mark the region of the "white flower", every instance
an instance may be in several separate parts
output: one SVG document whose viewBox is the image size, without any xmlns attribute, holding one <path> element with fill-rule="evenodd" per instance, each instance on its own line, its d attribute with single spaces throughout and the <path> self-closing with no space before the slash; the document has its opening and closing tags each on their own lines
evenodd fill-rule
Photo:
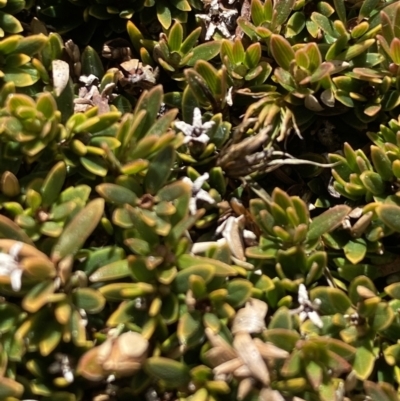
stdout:
<svg viewBox="0 0 400 401">
<path fill-rule="evenodd" d="M 315 299 L 312 303 L 310 300 L 308 295 L 307 290 L 304 284 L 300 284 L 298 291 L 298 301 L 300 305 L 297 309 L 291 311 L 292 314 L 299 314 L 300 321 L 304 322 L 307 318 L 310 319 L 313 324 L 321 329 L 323 327 L 323 323 L 317 311 L 321 303 L 320 299 Z"/>
<path fill-rule="evenodd" d="M 186 144 L 193 141 L 199 142 L 205 144 L 209 143 L 210 137 L 206 133 L 215 123 L 214 121 L 210 121 L 203 123 L 200 109 L 196 107 L 193 113 L 193 121 L 192 125 L 186 123 L 181 121 L 175 123 L 175 127 L 179 129 L 186 136 L 184 142 Z"/>
<path fill-rule="evenodd" d="M 17 257 L 23 246 L 23 242 L 16 242 L 10 249 L 9 254 L 0 252 L 0 276 L 6 276 L 10 277 L 11 286 L 14 291 L 19 291 L 21 288 L 21 281 L 23 272 L 17 259 Z"/>
<path fill-rule="evenodd" d="M 74 375 L 71 368 L 70 360 L 67 354 L 57 353 L 55 355 L 55 359 L 56 361 L 49 366 L 49 372 L 53 374 L 61 373 L 66 381 L 71 384 L 74 380 Z"/>
<path fill-rule="evenodd" d="M 191 185 L 192 189 L 192 196 L 189 202 L 189 210 L 192 215 L 196 214 L 197 210 L 197 201 L 199 200 L 207 203 L 212 205 L 217 202 L 209 194 L 206 190 L 202 189 L 203 184 L 209 179 L 209 175 L 210 174 L 206 173 L 199 177 L 193 182 L 187 177 L 185 177 L 181 180 Z"/>
<path fill-rule="evenodd" d="M 197 14 L 197 17 L 201 19 L 206 23 L 207 29 L 205 37 L 205 41 L 211 39 L 217 29 L 225 38 L 232 38 L 233 36 L 230 32 L 230 28 L 232 28 L 235 23 L 235 18 L 238 13 L 236 9 L 228 9 L 224 7 L 220 4 L 219 0 L 211 0 L 209 9 L 207 14 Z M 234 1 L 229 1 L 229 4 L 233 4 Z"/>
</svg>

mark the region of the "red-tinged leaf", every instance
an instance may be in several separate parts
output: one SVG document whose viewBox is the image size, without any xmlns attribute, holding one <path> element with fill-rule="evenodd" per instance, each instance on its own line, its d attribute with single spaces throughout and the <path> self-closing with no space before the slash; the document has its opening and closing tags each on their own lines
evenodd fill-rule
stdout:
<svg viewBox="0 0 400 401">
<path fill-rule="evenodd" d="M 284 69 L 289 70 L 290 65 L 291 61 L 295 59 L 295 54 L 289 42 L 284 38 L 282 36 L 273 34 L 271 37 L 270 45 L 270 49 L 273 56 L 278 65 Z"/>
<path fill-rule="evenodd" d="M 251 14 L 252 20 L 255 26 L 260 26 L 266 19 L 264 13 L 264 8 L 260 0 L 255 0 L 251 1 Z"/>
<path fill-rule="evenodd" d="M 364 388 L 367 394 L 371 399 L 371 400 L 388 401 L 392 401 L 397 400 L 397 396 L 394 389 L 393 390 L 393 396 L 389 398 L 389 395 L 385 393 L 378 383 L 375 383 L 371 381 L 365 381 L 364 384 Z"/>
<path fill-rule="evenodd" d="M 319 49 L 316 43 L 310 43 L 305 47 L 305 51 L 310 61 L 309 69 L 312 73 L 314 71 L 321 65 L 322 61 L 322 57 Z"/>
<path fill-rule="evenodd" d="M 351 208 L 345 205 L 338 205 L 330 209 L 329 209 L 314 219 L 310 225 L 307 237 L 309 241 L 315 240 L 324 234 L 332 231 L 341 224 L 345 216 L 350 212 Z"/>
<path fill-rule="evenodd" d="M 254 68 L 259 65 L 258 64 L 260 60 L 261 56 L 261 47 L 260 43 L 254 43 L 248 47 L 246 51 L 245 58 L 245 64 L 246 64 L 248 68 Z"/>
<path fill-rule="evenodd" d="M 243 62 L 245 58 L 245 53 L 243 45 L 241 40 L 236 40 L 233 45 L 233 55 L 235 64 L 238 64 L 243 63 Z"/>
<path fill-rule="evenodd" d="M 319 66 L 315 71 L 310 78 L 310 82 L 315 83 L 313 82 L 318 82 L 329 75 L 333 70 L 334 69 L 333 64 L 329 63 L 324 63 Z"/>
<path fill-rule="evenodd" d="M 400 39 L 398 38 L 394 38 L 391 43 L 390 46 L 390 54 L 394 63 L 400 65 Z"/>
</svg>

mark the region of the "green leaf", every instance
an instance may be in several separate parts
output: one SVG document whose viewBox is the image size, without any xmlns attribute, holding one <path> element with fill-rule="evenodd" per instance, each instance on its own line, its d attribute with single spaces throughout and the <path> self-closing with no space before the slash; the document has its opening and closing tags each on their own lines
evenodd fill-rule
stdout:
<svg viewBox="0 0 400 401">
<path fill-rule="evenodd" d="M 375 210 L 379 217 L 385 225 L 386 225 L 391 229 L 397 232 L 400 232 L 400 207 L 396 205 L 392 204 L 382 204 L 384 205 L 379 205 Z"/>
<path fill-rule="evenodd" d="M 285 23 L 290 14 L 293 9 L 296 2 L 296 0 L 278 0 L 274 2 L 272 21 L 271 26 L 276 27 L 280 26 Z"/>
<path fill-rule="evenodd" d="M 317 363 L 313 361 L 308 361 L 305 367 L 306 374 L 308 379 L 314 390 L 318 390 L 322 383 L 323 377 L 323 370 L 321 366 Z"/>
<path fill-rule="evenodd" d="M 41 337 L 39 345 L 40 354 L 45 357 L 52 353 L 61 341 L 63 327 L 56 321 L 48 322 L 41 332 Z"/>
<path fill-rule="evenodd" d="M 314 343 L 323 348 L 336 354 L 345 360 L 349 360 L 353 359 L 356 353 L 356 348 L 338 339 L 326 337 L 327 336 L 321 337 L 317 337 L 313 339 L 313 343 Z"/>
<path fill-rule="evenodd" d="M 295 59 L 295 54 L 289 42 L 282 36 L 273 34 L 270 40 L 270 49 L 273 56 L 278 65 L 284 69 L 284 70 L 289 71 L 291 61 Z"/>
<path fill-rule="evenodd" d="M 202 277 L 207 284 L 213 278 L 215 273 L 215 268 L 211 265 L 203 264 L 201 265 L 195 265 L 184 269 L 178 272 L 174 282 L 174 286 L 177 293 L 186 293 L 189 288 L 190 283 L 189 279 L 192 275 L 196 275 Z"/>
<path fill-rule="evenodd" d="M 394 63 L 396 63 L 398 66 L 400 63 L 400 39 L 398 38 L 394 38 L 391 43 L 390 46 L 390 54 Z"/>
<path fill-rule="evenodd" d="M 201 27 L 198 27 L 189 34 L 183 42 L 180 49 L 180 52 L 184 55 L 188 54 L 193 48 L 196 44 L 199 37 L 201 33 Z"/>
<path fill-rule="evenodd" d="M 353 368 L 355 372 L 358 379 L 361 380 L 366 380 L 371 374 L 374 368 L 374 364 L 376 358 L 372 350 L 368 340 L 358 341 L 356 355 L 353 364 Z"/>
<path fill-rule="evenodd" d="M 54 203 L 58 198 L 65 181 L 67 171 L 65 163 L 61 161 L 54 166 L 49 172 L 46 177 L 42 185 L 41 191 L 42 201 L 42 207 L 48 207 Z"/>
<path fill-rule="evenodd" d="M 217 56 L 220 51 L 221 47 L 222 41 L 212 41 L 204 43 L 197 46 L 193 49 L 191 57 L 187 64 L 189 66 L 194 66 L 197 61 L 202 60 L 207 61 L 212 59 Z"/>
<path fill-rule="evenodd" d="M 276 346 L 285 350 L 289 352 L 292 352 L 297 342 L 300 338 L 300 334 L 296 331 L 291 329 L 283 328 L 273 328 L 269 327 L 263 334 L 263 338 L 265 335 L 265 340 L 272 342 Z"/>
<path fill-rule="evenodd" d="M 361 21 L 364 19 L 367 19 L 372 15 L 370 14 L 376 10 L 379 3 L 379 0 L 364 0 L 359 11 L 358 20 Z"/>
<path fill-rule="evenodd" d="M 261 57 L 261 47 L 260 43 L 253 43 L 253 44 L 249 46 L 246 50 L 245 56 L 245 60 L 244 62 L 249 69 L 257 67 L 260 61 Z"/>
<path fill-rule="evenodd" d="M 0 237 L 3 238 L 11 239 L 33 245 L 32 241 L 25 232 L 20 227 L 7 217 L 0 215 Z"/>
<path fill-rule="evenodd" d="M 130 270 L 127 258 L 122 260 L 117 260 L 100 267 L 93 273 L 89 277 L 89 281 L 93 282 L 111 281 L 116 280 L 130 276 Z"/>
<path fill-rule="evenodd" d="M 98 224 L 103 214 L 104 208 L 104 200 L 99 198 L 88 203 L 73 219 L 66 227 L 52 250 L 52 261 L 58 261 L 68 255 L 73 255 L 77 253 L 84 244 L 87 239 L 92 233 Z"/>
<path fill-rule="evenodd" d="M 175 294 L 171 293 L 162 298 L 162 304 L 160 312 L 160 315 L 165 323 L 166 324 L 168 325 L 176 322 L 179 316 L 179 303 L 178 298 Z"/>
<path fill-rule="evenodd" d="M 0 11 L 0 26 L 4 31 L 8 33 L 15 34 L 23 31 L 23 28 L 21 24 L 18 19 L 11 15 L 7 13 Z"/>
<path fill-rule="evenodd" d="M 21 397 L 24 391 L 24 386 L 20 383 L 12 379 L 5 377 L 0 377 L 0 399 L 6 399 L 9 397 L 14 397 L 18 399 Z"/>
<path fill-rule="evenodd" d="M 39 72 L 33 67 L 31 63 L 28 63 L 24 65 L 19 67 L 5 66 L 1 69 L 4 74 L 4 81 L 9 82 L 13 82 L 16 87 L 25 87 L 30 86 L 37 82 L 40 78 Z"/>
<path fill-rule="evenodd" d="M 162 0 L 157 0 L 156 6 L 157 14 L 158 21 L 159 21 L 164 29 L 167 29 L 171 26 L 172 20 L 171 12 L 169 6 Z"/>
<path fill-rule="evenodd" d="M 99 292 L 110 302 L 118 302 L 127 299 L 134 299 L 138 297 L 143 297 L 148 295 L 154 293 L 155 289 L 153 285 L 145 283 L 133 283 L 114 283 L 105 285 L 99 288 Z"/>
<path fill-rule="evenodd" d="M 283 306 L 276 311 L 272 317 L 270 322 L 268 326 L 268 331 L 271 330 L 279 329 L 292 330 L 293 327 L 292 318 L 288 309 L 288 308 Z"/>
<path fill-rule="evenodd" d="M 382 178 L 378 173 L 371 171 L 363 171 L 359 176 L 360 179 L 365 188 L 374 195 L 380 195 L 384 193 L 386 186 Z"/>
<path fill-rule="evenodd" d="M 182 26 L 179 22 L 175 22 L 171 29 L 170 30 L 168 36 L 168 45 L 171 52 L 178 52 L 180 49 L 182 44 L 183 34 L 183 30 Z"/>
<path fill-rule="evenodd" d="M 346 23 L 347 20 L 346 15 L 347 14 L 346 11 L 345 1 L 343 0 L 333 0 L 335 10 L 340 20 L 344 23 Z"/>
<path fill-rule="evenodd" d="M 234 279 L 228 282 L 227 286 L 228 294 L 226 300 L 231 306 L 235 308 L 239 307 L 245 303 L 251 295 L 252 285 L 247 279 Z"/>
<path fill-rule="evenodd" d="M 165 113 L 162 117 L 157 119 L 153 125 L 152 125 L 147 133 L 147 135 L 156 135 L 160 137 L 166 132 L 171 125 L 174 120 L 175 120 L 176 116 L 178 113 L 178 109 L 172 109 Z"/>
<path fill-rule="evenodd" d="M 321 305 L 320 310 L 321 314 L 326 315 L 332 315 L 336 313 L 345 313 L 351 305 L 351 301 L 343 291 L 337 288 L 321 287 L 317 287 L 310 290 L 310 298 L 313 302 L 317 298 L 321 300 Z"/>
<path fill-rule="evenodd" d="M 42 34 L 34 35 L 25 37 L 19 41 L 17 46 L 14 51 L 16 53 L 21 53 L 25 54 L 29 56 L 33 56 L 42 50 L 46 44 L 48 40 L 46 36 Z"/>
<path fill-rule="evenodd" d="M 343 249 L 347 259 L 353 264 L 357 264 L 363 260 L 366 254 L 367 250 L 367 245 L 366 241 L 362 238 L 356 238 L 358 239 L 353 239 L 347 242 Z"/>
<path fill-rule="evenodd" d="M 94 117 L 89 118 L 84 122 L 75 127 L 74 130 L 77 133 L 87 132 L 94 133 L 108 129 L 111 126 L 119 120 L 122 114 L 118 111 L 111 111 Z"/>
<path fill-rule="evenodd" d="M 191 193 L 191 187 L 188 183 L 181 181 L 176 181 L 168 185 L 164 186 L 158 191 L 157 195 L 157 199 L 160 201 L 170 202 L 183 196 L 190 195 Z"/>
<path fill-rule="evenodd" d="M 382 331 L 387 329 L 392 323 L 395 317 L 395 315 L 391 307 L 385 302 L 379 302 L 375 311 L 371 318 L 370 324 L 372 329 L 377 332 L 378 331 Z"/>
<path fill-rule="evenodd" d="M 82 74 L 88 76 L 91 74 L 95 75 L 100 81 L 104 75 L 104 69 L 103 64 L 99 56 L 97 51 L 95 51 L 91 46 L 87 46 L 82 53 L 81 58 Z"/>
<path fill-rule="evenodd" d="M 341 225 L 342 221 L 347 214 L 351 211 L 351 207 L 344 205 L 338 205 L 331 208 L 315 218 L 314 218 L 309 227 L 309 230 L 307 236 L 307 241 L 313 241 L 318 239 L 324 234 L 332 231 L 336 228 Z"/>
<path fill-rule="evenodd" d="M 96 192 L 101 196 L 107 201 L 118 205 L 122 205 L 126 203 L 131 205 L 135 205 L 137 203 L 138 199 L 137 195 L 129 189 L 120 185 L 109 183 L 104 183 L 96 186 Z"/>
<path fill-rule="evenodd" d="M 143 34 L 141 32 L 132 21 L 129 20 L 127 24 L 127 31 L 130 39 L 137 54 L 140 54 L 140 50 L 142 46 L 141 42 L 144 38 Z"/>
<path fill-rule="evenodd" d="M 35 313 L 41 308 L 49 302 L 50 296 L 54 294 L 55 288 L 54 283 L 51 279 L 50 281 L 46 280 L 41 282 L 34 287 L 29 292 L 22 301 L 22 305 L 25 310 L 31 313 Z"/>
<path fill-rule="evenodd" d="M 304 28 L 306 24 L 306 20 L 303 12 L 294 12 L 288 21 L 288 22 L 286 26 L 286 32 L 285 37 L 290 38 L 291 38 L 299 34 Z"/>
<path fill-rule="evenodd" d="M 349 61 L 358 56 L 366 52 L 366 50 L 370 47 L 375 43 L 375 39 L 367 39 L 367 40 L 357 43 L 351 46 L 343 52 L 337 55 L 336 55 L 335 59 L 338 60 L 342 60 Z"/>
<path fill-rule="evenodd" d="M 134 111 L 134 115 L 135 119 L 141 117 L 138 123 L 138 125 L 134 133 L 134 138 L 137 140 L 141 139 L 147 132 L 154 123 L 157 117 L 163 98 L 163 89 L 161 85 L 158 85 L 148 91 L 144 91 L 136 104 Z M 143 110 L 147 113 L 144 116 L 139 113 Z M 140 158 L 144 156 L 139 155 Z"/>
<path fill-rule="evenodd" d="M 175 149 L 170 145 L 162 149 L 151 162 L 148 169 L 144 182 L 147 192 L 154 195 L 162 188 L 167 181 L 170 175 L 175 159 Z"/>
<path fill-rule="evenodd" d="M 202 76 L 193 69 L 186 69 L 184 73 L 188 84 L 188 86 L 184 92 L 182 103 L 184 108 L 188 108 L 192 105 L 187 105 L 188 99 L 187 99 L 190 95 L 190 100 L 189 102 L 193 104 L 195 100 L 202 105 L 216 104 L 216 102 L 213 95 L 205 81 Z M 193 114 L 192 114 L 187 122 L 192 122 L 191 118 Z M 190 88 L 190 92 L 186 93 Z"/>
<path fill-rule="evenodd" d="M 179 319 L 177 329 L 177 335 L 180 343 L 185 347 L 192 347 L 200 343 L 204 336 L 204 329 L 201 323 L 201 315 L 200 311 L 185 312 Z"/>
<path fill-rule="evenodd" d="M 102 294 L 98 291 L 92 288 L 78 288 L 73 291 L 72 296 L 73 302 L 75 306 L 79 309 L 83 309 L 88 313 L 96 314 L 102 311 L 105 305 L 106 300 Z"/>
<path fill-rule="evenodd" d="M 108 168 L 108 164 L 106 160 L 102 157 L 97 155 L 88 155 L 80 158 L 80 161 L 86 170 L 93 174 L 101 177 L 105 177 L 107 174 Z"/>
<path fill-rule="evenodd" d="M 400 283 L 394 283 L 384 288 L 385 293 L 389 295 L 391 297 L 395 299 L 400 299 Z"/>
<path fill-rule="evenodd" d="M 266 16 L 264 12 L 264 8 L 263 5 L 260 0 L 254 0 L 252 1 L 251 2 L 251 16 L 252 20 L 255 25 L 255 26 L 259 26 L 266 21 Z"/>
<path fill-rule="evenodd" d="M 190 380 L 190 372 L 189 367 L 185 364 L 168 358 L 160 357 L 151 357 L 146 360 L 144 364 L 144 368 L 147 373 L 159 380 L 161 380 L 169 387 L 176 388 L 187 385 Z"/>
<path fill-rule="evenodd" d="M 332 37 L 338 37 L 338 33 L 336 32 L 334 27 L 330 19 L 329 19 L 325 16 L 319 13 L 315 12 L 313 12 L 311 16 L 311 20 L 317 24 L 319 28 L 325 32 L 327 34 Z"/>
</svg>

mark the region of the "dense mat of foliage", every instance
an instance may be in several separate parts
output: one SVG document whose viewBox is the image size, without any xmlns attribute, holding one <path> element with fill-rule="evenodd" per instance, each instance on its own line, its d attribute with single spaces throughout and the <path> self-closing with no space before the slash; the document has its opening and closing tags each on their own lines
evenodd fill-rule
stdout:
<svg viewBox="0 0 400 401">
<path fill-rule="evenodd" d="M 0 0 L 0 400 L 109 401 L 364 401 L 399 401 L 400 389 L 400 1 L 377 0 Z"/>
</svg>

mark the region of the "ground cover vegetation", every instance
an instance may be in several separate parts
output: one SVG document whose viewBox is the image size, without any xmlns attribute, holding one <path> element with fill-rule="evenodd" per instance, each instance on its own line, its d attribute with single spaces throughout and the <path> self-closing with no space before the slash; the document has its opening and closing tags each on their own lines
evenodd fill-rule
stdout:
<svg viewBox="0 0 400 401">
<path fill-rule="evenodd" d="M 0 0 L 0 400 L 87 401 L 399 401 L 400 375 L 400 1 L 365 0 Z"/>
</svg>

